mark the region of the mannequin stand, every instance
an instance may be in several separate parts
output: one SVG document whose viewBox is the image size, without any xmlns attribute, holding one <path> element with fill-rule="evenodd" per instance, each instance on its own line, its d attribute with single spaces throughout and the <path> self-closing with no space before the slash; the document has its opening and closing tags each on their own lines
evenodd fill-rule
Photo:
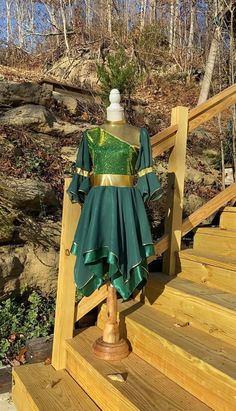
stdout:
<svg viewBox="0 0 236 411">
<path fill-rule="evenodd" d="M 129 347 L 127 341 L 123 339 L 120 339 L 119 326 L 117 322 L 117 294 L 115 288 L 110 285 L 108 286 L 107 309 L 107 314 L 108 318 L 104 327 L 103 336 L 96 340 L 92 348 L 94 353 L 98 358 L 106 360 L 121 360 L 129 355 Z"/>
</svg>

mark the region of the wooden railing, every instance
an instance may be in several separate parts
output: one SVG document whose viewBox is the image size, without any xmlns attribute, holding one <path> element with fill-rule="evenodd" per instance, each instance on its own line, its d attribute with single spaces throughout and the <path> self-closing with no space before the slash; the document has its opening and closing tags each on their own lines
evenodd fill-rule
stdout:
<svg viewBox="0 0 236 411">
<path fill-rule="evenodd" d="M 190 132 L 199 126 L 212 118 L 235 103 L 236 101 L 236 84 L 235 84 L 216 95 L 205 102 L 194 108 L 190 110 L 188 117 L 188 132 Z M 155 157 L 171 148 L 175 145 L 175 139 L 178 127 L 178 124 L 174 124 L 157 134 L 152 137 L 152 147 L 153 157 Z"/>
<path fill-rule="evenodd" d="M 176 107 L 172 109 L 171 121 L 172 125 L 160 133 L 153 136 L 152 141 L 153 156 L 155 157 L 164 151 L 171 149 L 168 166 L 168 186 L 165 228 L 165 234 L 155 245 L 157 255 L 164 253 L 163 271 L 167 274 L 176 274 L 176 253 L 180 250 L 181 242 L 181 237 L 197 225 L 203 221 L 218 209 L 236 196 L 236 189 L 234 184 L 198 210 L 190 216 L 182 223 L 183 200 L 186 150 L 187 137 L 187 133 L 193 131 L 195 128 L 209 120 L 232 105 L 236 103 L 236 84 L 235 84 L 191 110 L 187 114 L 187 108 L 183 107 Z M 195 225 L 188 223 L 196 221 Z"/>
<path fill-rule="evenodd" d="M 176 254 L 180 249 L 181 237 L 198 225 L 230 200 L 236 197 L 236 182 L 205 204 L 183 221 L 182 220 L 184 181 L 186 154 L 187 134 L 194 129 L 207 121 L 232 105 L 236 103 L 236 85 L 233 85 L 210 99 L 206 102 L 189 111 L 186 107 L 176 107 L 172 109 L 171 126 L 152 137 L 153 158 L 166 151 L 171 149 L 168 166 L 167 212 L 165 226 L 165 234 L 155 245 L 157 255 L 164 253 L 164 271 L 168 274 L 175 274 L 175 266 Z M 107 295 L 106 284 L 90 296 L 82 298 L 79 304 L 75 304 L 75 286 L 73 272 L 75 257 L 70 255 L 69 251 L 80 214 L 80 204 L 71 204 L 66 192 L 70 179 L 65 178 L 61 240 L 55 323 L 53 345 L 52 364 L 55 369 L 65 368 L 66 360 L 65 340 L 73 337 L 74 322 L 79 319 L 103 301 Z"/>
</svg>

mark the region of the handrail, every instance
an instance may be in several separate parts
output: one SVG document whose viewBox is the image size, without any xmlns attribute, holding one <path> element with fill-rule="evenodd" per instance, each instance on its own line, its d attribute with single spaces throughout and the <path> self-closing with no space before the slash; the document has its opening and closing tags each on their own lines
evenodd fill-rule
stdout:
<svg viewBox="0 0 236 411">
<path fill-rule="evenodd" d="M 188 122 L 188 131 L 190 132 L 213 117 L 217 115 L 222 111 L 236 103 L 236 83 L 209 99 L 205 102 L 194 108 L 189 111 Z M 160 132 L 151 137 L 153 157 L 155 157 L 174 146 L 175 142 L 175 137 L 177 132 L 178 126 L 176 125 L 171 125 L 171 126 Z"/>
<path fill-rule="evenodd" d="M 107 284 L 105 284 L 100 288 L 94 291 L 93 294 L 87 297 L 82 297 L 82 298 L 79 302 L 75 304 L 75 309 L 74 322 L 78 321 L 79 320 L 90 311 L 97 306 L 106 299 L 108 291 Z"/>
</svg>

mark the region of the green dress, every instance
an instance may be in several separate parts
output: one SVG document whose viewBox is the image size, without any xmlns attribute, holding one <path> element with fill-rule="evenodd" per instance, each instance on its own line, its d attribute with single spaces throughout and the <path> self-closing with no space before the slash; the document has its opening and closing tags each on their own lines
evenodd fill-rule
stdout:
<svg viewBox="0 0 236 411">
<path fill-rule="evenodd" d="M 146 283 L 148 274 L 147 257 L 155 254 L 149 223 L 146 212 L 144 203 L 149 200 L 157 199 L 163 194 L 159 179 L 152 169 L 153 163 L 149 135 L 145 128 L 140 128 L 140 146 L 135 146 L 113 135 L 100 127 L 85 130 L 78 150 L 74 173 L 67 191 L 73 203 L 78 202 L 83 204 L 81 214 L 70 251 L 76 258 L 74 269 L 74 282 L 82 295 L 88 296 L 108 280 L 124 299 L 128 299 L 136 288 L 141 289 Z M 136 174 L 137 182 L 133 185 L 133 179 Z"/>
</svg>

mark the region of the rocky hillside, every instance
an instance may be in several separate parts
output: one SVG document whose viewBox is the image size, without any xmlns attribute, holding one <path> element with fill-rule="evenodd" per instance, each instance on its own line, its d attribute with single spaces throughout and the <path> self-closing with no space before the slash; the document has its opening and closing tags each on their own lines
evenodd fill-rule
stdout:
<svg viewBox="0 0 236 411">
<path fill-rule="evenodd" d="M 5 75 L 0 84 L 0 199 L 0 295 L 4 298 L 12 293 L 17 294 L 28 288 L 40 289 L 44 294 L 55 295 L 58 266 L 58 258 L 62 201 L 64 177 L 70 173 L 72 163 L 80 140 L 81 132 L 85 129 L 101 123 L 104 119 L 104 112 L 98 98 L 88 94 L 80 96 L 52 90 L 51 86 L 35 82 L 9 81 Z M 219 173 L 217 169 L 218 150 L 208 142 L 215 140 L 213 128 L 196 130 L 189 138 L 187 156 L 184 214 L 188 215 L 216 193 L 220 187 Z M 132 104 L 132 120 L 136 125 L 148 127 L 151 135 L 168 124 L 165 107 L 176 105 L 177 95 L 172 102 L 166 97 L 163 89 L 157 87 L 155 94 L 150 93 L 153 88 L 146 87 L 145 93 L 137 92 Z M 165 197 L 157 204 L 150 204 L 148 208 L 155 240 L 162 233 L 165 210 Z M 163 186 L 166 186 L 167 165 L 168 155 L 165 154 L 156 160 L 156 169 L 161 178 Z"/>
</svg>

